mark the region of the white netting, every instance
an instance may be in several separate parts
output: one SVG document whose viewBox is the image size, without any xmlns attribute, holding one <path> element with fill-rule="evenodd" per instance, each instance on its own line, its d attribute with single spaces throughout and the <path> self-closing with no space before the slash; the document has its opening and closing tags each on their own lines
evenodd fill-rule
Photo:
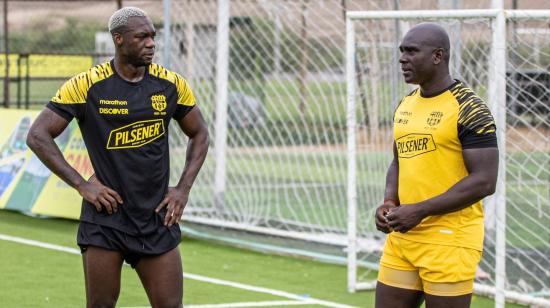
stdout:
<svg viewBox="0 0 550 308">
<path fill-rule="evenodd" d="M 209 125 L 209 129 L 212 143 L 215 133 L 213 129 L 215 104 L 215 79 L 217 6 L 215 1 L 172 1 L 171 14 L 172 25 L 171 36 L 171 69 L 182 74 L 190 84 L 196 97 L 198 105 L 205 119 Z M 210 216 L 214 211 L 214 172 L 215 164 L 213 160 L 212 149 L 207 158 L 194 185 L 189 204 L 185 212 L 185 216 Z M 181 130 L 174 123 L 171 132 L 171 182 L 175 183 L 180 179 L 182 167 L 185 161 L 186 139 L 181 136 Z M 157 40 L 159 60 L 161 64 L 164 53 L 164 37 L 161 29 L 160 36 Z"/>
<path fill-rule="evenodd" d="M 506 274 L 509 288 L 522 293 L 550 297 L 550 200 L 550 27 L 550 16 L 545 18 L 533 19 L 508 20 L 507 37 L 507 138 L 506 142 L 507 154 L 506 193 L 507 207 L 506 226 L 507 234 L 506 261 L 507 269 Z"/>
<path fill-rule="evenodd" d="M 345 79 L 343 73 L 344 11 L 340 1 L 230 1 L 228 137 L 225 198 L 223 204 L 214 205 L 212 186 L 215 164 L 211 156 L 206 164 L 186 215 L 189 219 L 236 225 L 241 228 L 260 227 L 271 230 L 295 232 L 298 237 L 303 234 L 320 241 L 339 241 L 343 247 L 347 228 L 345 182 L 346 174 L 345 129 Z M 185 18 L 173 23 L 188 31 L 190 22 L 194 23 L 194 49 L 183 47 L 188 54 L 206 59 L 201 66 L 202 73 L 181 66 L 182 71 L 196 91 L 199 103 L 210 123 L 214 123 L 216 16 L 216 5 L 211 2 L 197 1 L 174 2 L 174 17 L 180 12 Z M 188 63 L 185 54 L 177 61 Z M 211 128 L 212 140 L 217 136 Z"/>
<path fill-rule="evenodd" d="M 193 192 L 184 219 L 210 225 L 255 231 L 345 246 L 347 227 L 346 91 L 344 58 L 345 34 L 344 10 L 394 9 L 389 1 L 236 1 L 230 1 L 228 128 L 225 174 L 225 189 L 222 202 L 215 201 L 215 162 L 212 148 Z M 548 185 L 549 142 L 548 137 L 548 32 L 548 19 L 516 21 L 514 31 L 508 26 L 508 67 L 506 197 L 509 209 L 507 219 L 508 289 L 542 296 L 549 288 L 547 255 L 549 250 Z M 358 159 L 357 181 L 358 197 L 359 265 L 369 266 L 377 263 L 382 236 L 373 229 L 372 214 L 382 197 L 386 169 L 391 157 L 391 121 L 393 109 L 400 98 L 410 90 L 399 74 L 397 44 L 414 20 L 357 21 L 357 79 Z M 196 93 L 200 107 L 210 125 L 211 139 L 215 140 L 217 21 L 217 2 L 190 0 L 172 2 L 172 67 L 188 79 Z M 492 33 L 491 19 L 486 18 L 438 20 L 450 31 L 452 43 L 451 74 L 470 86 L 483 98 L 488 99 Z M 478 281 L 489 286 L 495 284 L 495 221 L 493 213 L 487 216 L 486 247 Z M 178 178 L 184 156 L 182 145 L 173 147 L 173 181 Z M 433 2 L 397 3 L 400 9 L 433 8 Z M 489 6 L 478 1 L 465 4 L 460 7 L 479 8 Z M 453 9 L 454 2 L 439 1 L 438 6 Z M 173 134 L 173 142 L 176 146 L 181 138 Z M 160 56 L 163 40 L 159 37 Z"/>
<path fill-rule="evenodd" d="M 223 204 L 214 204 L 215 163 L 211 152 L 199 179 L 191 204 L 185 214 L 191 219 L 230 224 L 234 223 L 243 228 L 258 226 L 274 230 L 294 231 L 324 241 L 332 237 L 344 246 L 347 225 L 346 214 L 345 78 L 344 72 L 345 10 L 452 8 L 487 8 L 491 1 L 380 1 L 300 0 L 296 1 L 266 0 L 256 1 L 230 0 L 228 139 L 224 200 Z M 195 91 L 202 110 L 211 126 L 212 141 L 216 136 L 213 124 L 215 120 L 217 5 L 217 1 L 172 1 L 171 68 L 183 74 L 190 82 Z M 389 138 L 387 127 L 393 105 L 406 89 L 397 74 L 396 53 L 385 36 L 395 41 L 395 34 L 371 32 L 374 42 L 384 37 L 384 53 L 365 55 L 373 65 L 359 68 L 371 75 L 381 73 L 396 85 L 389 87 L 374 78 L 360 80 L 363 87 L 388 87 L 361 99 L 363 110 L 373 111 L 360 119 L 363 129 L 358 137 L 371 152 L 385 150 L 385 146 L 377 143 Z M 488 52 L 488 29 L 476 35 L 485 35 L 485 45 L 472 47 L 457 55 L 472 63 L 463 67 L 461 77 L 468 83 L 486 76 L 476 58 L 486 56 L 479 51 Z M 383 182 L 371 180 L 370 186 L 360 186 L 361 206 L 365 208 L 378 202 L 379 197 L 373 193 Z M 383 152 L 375 156 L 359 158 L 375 162 L 375 166 L 363 169 L 366 165 L 360 161 L 360 174 L 372 172 L 383 174 L 388 158 Z M 162 63 L 163 48 L 162 29 L 160 29 L 158 59 Z M 181 156 L 174 159 L 175 164 L 184 162 Z M 480 88 L 480 94 L 486 94 L 486 89 Z"/>
<path fill-rule="evenodd" d="M 480 18 L 458 19 L 437 19 L 451 34 L 452 61 L 451 66 L 452 76 L 462 80 L 484 99 L 491 108 L 504 108 L 507 116 L 506 131 L 506 163 L 500 170 L 506 172 L 505 195 L 507 207 L 506 224 L 506 289 L 520 294 L 544 297 L 550 297 L 550 265 L 548 255 L 550 248 L 550 209 L 549 186 L 550 172 L 548 166 L 550 159 L 550 44 L 549 18 L 508 21 L 507 36 L 507 95 L 506 104 L 487 101 L 490 81 L 492 28 L 491 20 Z M 359 192 L 358 213 L 358 231 L 359 245 L 361 239 L 376 237 L 375 229 L 372 223 L 374 210 L 383 196 L 385 172 L 391 156 L 391 119 L 394 107 L 398 100 L 410 90 L 395 74 L 398 54 L 394 53 L 401 37 L 416 20 L 386 20 L 354 20 L 356 42 L 356 98 L 358 114 L 358 188 Z M 495 286 L 495 271 L 496 245 L 494 205 L 499 211 L 499 204 L 485 202 L 486 226 L 485 247 L 476 282 L 491 286 Z M 380 252 L 372 252 L 372 246 L 358 246 L 358 262 L 378 259 Z M 369 270 L 359 270 L 358 281 L 365 281 Z"/>
</svg>

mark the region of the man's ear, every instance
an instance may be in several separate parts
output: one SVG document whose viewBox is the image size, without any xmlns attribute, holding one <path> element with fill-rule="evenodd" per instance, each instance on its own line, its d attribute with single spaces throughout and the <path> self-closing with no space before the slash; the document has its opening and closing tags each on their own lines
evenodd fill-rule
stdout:
<svg viewBox="0 0 550 308">
<path fill-rule="evenodd" d="M 444 52 L 443 48 L 437 48 L 433 53 L 432 58 L 433 56 L 433 63 L 437 65 L 443 61 L 444 57 Z"/>
<path fill-rule="evenodd" d="M 123 38 L 122 34 L 118 33 L 114 33 L 113 36 L 113 41 L 115 45 L 115 46 L 119 47 L 121 46 L 123 42 Z"/>
</svg>

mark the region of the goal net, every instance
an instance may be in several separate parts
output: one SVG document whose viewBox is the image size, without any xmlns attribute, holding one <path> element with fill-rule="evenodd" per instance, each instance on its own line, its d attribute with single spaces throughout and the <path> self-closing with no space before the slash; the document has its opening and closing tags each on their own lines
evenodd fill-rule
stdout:
<svg viewBox="0 0 550 308">
<path fill-rule="evenodd" d="M 379 258 L 381 251 L 373 249 L 372 240 L 384 241 L 383 234 L 376 232 L 372 222 L 375 209 L 383 198 L 385 172 L 391 158 L 393 110 L 401 98 L 413 89 L 402 81 L 400 74 L 398 46 L 403 36 L 411 26 L 423 21 L 437 22 L 447 29 L 451 40 L 451 76 L 464 82 L 486 101 L 497 121 L 499 144 L 501 152 L 498 188 L 495 195 L 486 199 L 484 203 L 486 220 L 484 252 L 476 277 L 476 293 L 491 295 L 526 304 L 550 305 L 550 260 L 547 255 L 550 248 L 550 201 L 549 197 L 550 163 L 550 33 L 548 29 L 550 11 L 509 11 L 485 10 L 455 10 L 451 11 L 407 11 L 349 12 L 347 29 L 348 117 L 351 169 L 356 168 L 356 176 L 349 181 L 350 225 L 355 226 L 350 230 L 349 289 L 354 290 L 372 287 L 372 268 L 366 266 Z"/>
<path fill-rule="evenodd" d="M 345 9 L 340 1 L 194 1 L 172 1 L 172 67 L 186 77 L 196 94 L 198 103 L 210 126 L 211 146 L 208 157 L 194 187 L 189 204 L 185 211 L 183 225 L 210 237 L 227 239 L 240 245 L 259 247 L 255 244 L 275 241 L 284 251 L 322 258 L 327 257 L 332 261 L 346 263 L 345 248 L 347 244 L 346 167 L 345 77 L 344 73 Z M 185 156 L 185 145 L 180 142 L 181 136 L 172 134 L 173 181 L 178 178 Z M 222 87 L 219 82 L 224 59 L 227 66 L 227 108 L 220 107 L 219 92 Z M 229 4 L 227 20 L 220 20 L 220 5 L 224 2 Z M 162 50 L 163 38 L 156 40 Z M 227 37 L 221 35 L 227 24 Z M 323 255 L 311 254 L 322 250 Z M 223 116 L 225 123 L 217 123 Z M 226 51 L 222 44 L 228 44 Z"/>
</svg>

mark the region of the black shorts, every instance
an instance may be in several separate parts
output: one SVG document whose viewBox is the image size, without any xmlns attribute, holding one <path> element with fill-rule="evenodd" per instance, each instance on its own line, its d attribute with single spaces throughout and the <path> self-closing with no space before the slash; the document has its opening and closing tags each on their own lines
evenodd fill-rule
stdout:
<svg viewBox="0 0 550 308">
<path fill-rule="evenodd" d="M 160 255 L 169 251 L 178 246 L 181 239 L 181 232 L 177 224 L 169 228 L 163 226 L 159 227 L 155 233 L 139 236 L 133 236 L 113 228 L 109 227 L 81 221 L 79 225 L 77 236 L 77 242 L 83 254 L 89 246 L 94 246 L 121 252 L 125 261 L 134 268 L 142 257 Z"/>
</svg>

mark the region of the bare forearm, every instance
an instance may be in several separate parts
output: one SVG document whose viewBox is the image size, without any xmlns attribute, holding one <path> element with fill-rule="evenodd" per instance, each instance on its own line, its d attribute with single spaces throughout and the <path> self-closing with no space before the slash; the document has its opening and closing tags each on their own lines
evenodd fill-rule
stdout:
<svg viewBox="0 0 550 308">
<path fill-rule="evenodd" d="M 399 203 L 398 188 L 398 164 L 395 158 L 390 165 L 387 171 L 386 178 L 386 182 L 384 198 L 386 200 L 393 200 Z"/>
<path fill-rule="evenodd" d="M 474 175 L 469 175 L 450 188 L 447 192 L 435 197 L 419 203 L 422 209 L 423 215 L 424 217 L 449 213 L 461 210 L 494 193 L 494 183 L 491 183 L 490 180 L 480 176 Z"/>
<path fill-rule="evenodd" d="M 388 169 L 386 176 L 386 183 L 384 199 L 387 200 L 394 200 L 396 206 L 400 203 L 399 199 L 398 190 L 399 166 L 397 149 L 395 143 L 393 143 L 393 159 Z"/>
<path fill-rule="evenodd" d="M 207 154 L 209 142 L 207 133 L 203 133 L 205 134 L 200 134 L 191 139 L 188 145 L 186 156 L 186 162 L 180 179 L 176 187 L 179 189 L 182 189 L 188 192 L 191 188 L 197 176 L 199 171 L 203 164 Z"/>
<path fill-rule="evenodd" d="M 458 211 L 467 207 L 487 196 L 493 194 L 495 190 L 498 173 L 498 148 L 483 148 L 481 149 L 471 149 L 463 151 L 464 161 L 469 174 L 450 188 L 447 192 L 435 197 L 419 203 L 424 216 L 438 215 Z"/>
<path fill-rule="evenodd" d="M 29 133 L 27 140 L 27 144 L 29 147 L 44 164 L 56 175 L 73 188 L 78 188 L 79 184 L 84 180 L 80 174 L 75 169 L 70 166 L 63 156 L 52 136 L 50 136 L 45 132 L 39 132 L 31 130 Z"/>
<path fill-rule="evenodd" d="M 388 221 L 387 226 L 394 231 L 401 232 L 407 232 L 419 224 L 425 218 L 429 216 L 440 215 L 458 211 L 463 209 L 471 205 L 484 197 L 494 193 L 498 171 L 498 149 L 494 148 L 477 148 L 475 149 L 464 149 L 462 154 L 464 159 L 466 170 L 469 174 L 448 189 L 445 193 L 417 203 L 411 204 L 402 204 L 386 215 Z"/>
</svg>

